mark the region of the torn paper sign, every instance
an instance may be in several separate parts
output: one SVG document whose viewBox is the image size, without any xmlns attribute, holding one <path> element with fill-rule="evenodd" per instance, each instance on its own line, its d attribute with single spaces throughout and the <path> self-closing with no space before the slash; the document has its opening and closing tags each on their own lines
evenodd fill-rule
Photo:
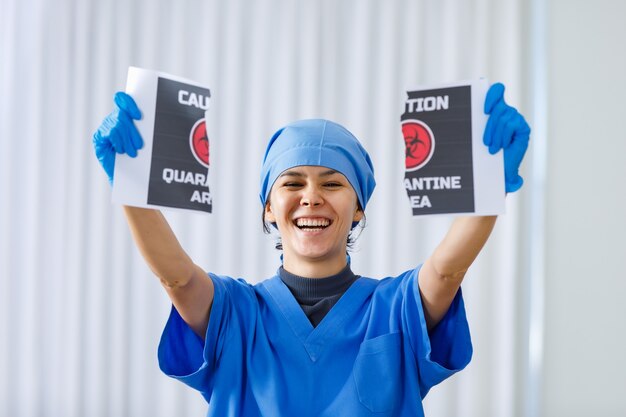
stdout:
<svg viewBox="0 0 626 417">
<path fill-rule="evenodd" d="M 133 67 L 129 67 L 126 92 L 133 97 L 142 113 L 142 119 L 135 122 L 144 142 L 144 148 L 139 150 L 137 158 L 131 158 L 126 155 L 116 155 L 113 192 L 113 199 L 115 203 L 140 207 L 188 209 L 210 213 L 212 209 L 212 197 L 209 187 L 209 140 L 204 112 L 208 110 L 211 95 L 210 90 L 194 82 L 166 74 Z"/>
<path fill-rule="evenodd" d="M 491 156 L 483 142 L 483 134 L 487 119 L 483 109 L 488 83 L 485 79 L 476 81 L 452 84 L 442 86 L 417 88 L 408 90 L 404 113 L 400 117 L 405 149 L 405 170 L 404 185 L 413 215 L 450 214 L 494 215 L 503 213 L 505 196 L 503 159 L 502 152 Z"/>
</svg>

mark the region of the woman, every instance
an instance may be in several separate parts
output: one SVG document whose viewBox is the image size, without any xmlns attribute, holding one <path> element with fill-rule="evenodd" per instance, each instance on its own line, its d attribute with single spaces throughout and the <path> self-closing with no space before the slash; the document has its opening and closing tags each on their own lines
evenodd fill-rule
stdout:
<svg viewBox="0 0 626 417">
<path fill-rule="evenodd" d="M 327 120 L 304 120 L 289 125 L 275 133 L 267 146 L 261 174 L 261 196 L 264 220 L 279 231 L 282 249 L 282 265 L 275 276 L 256 285 L 203 271 L 187 256 L 159 210 L 123 207 L 136 244 L 172 300 L 173 307 L 159 347 L 160 369 L 201 392 L 209 404 L 208 416 L 423 416 L 422 399 L 431 387 L 467 365 L 473 352 L 460 287 L 463 277 L 490 235 L 496 216 L 457 218 L 435 252 L 421 265 L 396 277 L 377 280 L 356 275 L 351 271 L 347 248 L 350 232 L 361 219 L 375 185 L 373 167 L 367 152 L 348 130 Z M 520 114 L 503 101 L 504 86 L 495 83 L 488 92 L 484 110 L 491 115 L 483 139 L 493 154 L 504 147 L 506 192 L 518 190 L 523 182 L 517 172 L 527 146 L 530 129 Z M 115 99 L 117 108 L 103 123 L 94 136 L 96 154 L 112 182 L 115 152 L 135 155 L 143 143 L 132 122 L 141 115 L 131 96 L 117 92 Z"/>
</svg>

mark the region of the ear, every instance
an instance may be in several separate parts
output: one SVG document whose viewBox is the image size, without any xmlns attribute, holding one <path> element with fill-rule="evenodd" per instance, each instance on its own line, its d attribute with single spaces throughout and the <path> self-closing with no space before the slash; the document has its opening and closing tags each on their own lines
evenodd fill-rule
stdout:
<svg viewBox="0 0 626 417">
<path fill-rule="evenodd" d="M 276 218 L 274 214 L 271 209 L 270 202 L 266 203 L 265 208 L 264 220 L 269 223 L 276 223 Z"/>
<path fill-rule="evenodd" d="M 353 218 L 353 222 L 357 222 L 361 221 L 364 215 L 364 211 L 358 208 L 357 208 Z"/>
</svg>

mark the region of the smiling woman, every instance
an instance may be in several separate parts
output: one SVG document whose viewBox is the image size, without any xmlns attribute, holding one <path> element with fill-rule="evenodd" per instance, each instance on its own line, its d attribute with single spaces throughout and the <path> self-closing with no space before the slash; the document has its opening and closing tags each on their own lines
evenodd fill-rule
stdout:
<svg viewBox="0 0 626 417">
<path fill-rule="evenodd" d="M 283 172 L 274 184 L 270 193 L 270 202 L 265 202 L 265 220 L 276 225 L 282 239 L 283 249 L 283 266 L 294 274 L 314 278 L 334 275 L 346 266 L 347 239 L 353 223 L 358 223 L 363 216 L 363 211 L 359 209 L 356 194 L 345 176 L 337 171 L 315 166 L 302 166 Z"/>
<path fill-rule="evenodd" d="M 314 119 L 295 122 L 277 131 L 269 141 L 262 164 L 260 191 L 264 220 L 276 228 L 282 241 L 282 265 L 274 276 L 257 284 L 204 272 L 186 255 L 160 211 L 125 207 L 126 217 L 139 249 L 172 300 L 173 307 L 159 346 L 159 360 L 162 371 L 201 392 L 209 403 L 209 416 L 362 416 L 423 415 L 422 398 L 435 385 L 466 366 L 473 354 L 460 286 L 466 272 L 485 243 L 495 223 L 495 217 L 457 218 L 444 240 L 424 264 L 396 276 L 380 280 L 359 276 L 352 271 L 347 249 L 350 233 L 361 220 L 375 186 L 373 165 L 367 152 L 347 129 L 331 121 Z M 111 167 L 114 154 L 112 140 L 136 131 L 131 118 L 124 116 L 125 109 L 119 109 L 94 136 L 96 152 L 104 167 Z M 118 93 L 127 107 L 138 112 L 132 97 Z"/>
</svg>

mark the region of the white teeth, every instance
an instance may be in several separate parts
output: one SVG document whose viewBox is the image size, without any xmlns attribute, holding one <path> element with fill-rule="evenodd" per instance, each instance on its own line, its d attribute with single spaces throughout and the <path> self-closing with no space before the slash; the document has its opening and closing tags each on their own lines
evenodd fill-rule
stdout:
<svg viewBox="0 0 626 417">
<path fill-rule="evenodd" d="M 330 221 L 327 219 L 316 219 L 304 218 L 301 218 L 297 219 L 296 224 L 299 227 L 325 227 L 329 225 Z"/>
</svg>

